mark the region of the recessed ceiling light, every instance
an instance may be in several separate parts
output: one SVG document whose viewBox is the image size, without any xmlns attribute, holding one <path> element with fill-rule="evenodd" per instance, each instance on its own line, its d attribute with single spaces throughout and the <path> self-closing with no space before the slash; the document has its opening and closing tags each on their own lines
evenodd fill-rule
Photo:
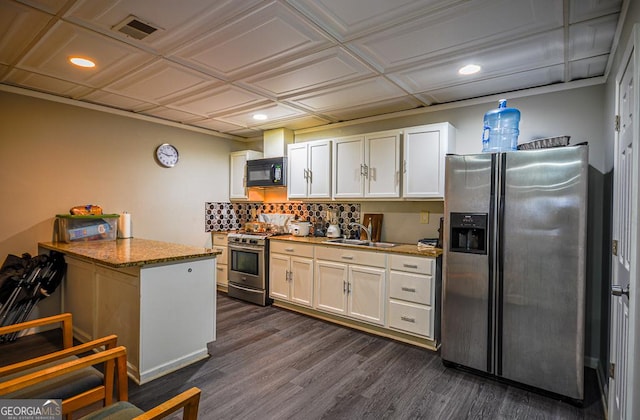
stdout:
<svg viewBox="0 0 640 420">
<path fill-rule="evenodd" d="M 71 63 L 79 67 L 88 68 L 92 68 L 96 66 L 95 62 L 89 59 L 81 57 L 70 57 L 69 60 Z"/>
<path fill-rule="evenodd" d="M 268 118 L 266 114 L 257 113 L 259 114 L 253 114 L 253 119 L 261 121 L 266 120 Z"/>
<path fill-rule="evenodd" d="M 462 75 L 469 75 L 474 74 L 480 71 L 481 67 L 478 65 L 473 64 L 469 64 L 464 66 L 458 70 L 458 73 Z"/>
</svg>

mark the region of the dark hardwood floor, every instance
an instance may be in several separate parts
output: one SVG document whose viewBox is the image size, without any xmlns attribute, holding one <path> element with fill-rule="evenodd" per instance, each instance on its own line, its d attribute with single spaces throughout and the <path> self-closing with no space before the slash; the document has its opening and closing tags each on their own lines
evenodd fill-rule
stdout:
<svg viewBox="0 0 640 420">
<path fill-rule="evenodd" d="M 586 369 L 586 405 L 581 408 L 556 399 L 459 370 L 444 367 L 437 353 L 357 331 L 273 307 L 261 307 L 229 298 L 219 293 L 217 315 L 217 340 L 209 345 L 211 357 L 141 386 L 130 383 L 129 391 L 130 401 L 145 410 L 192 386 L 201 387 L 200 419 L 528 419 L 605 419 L 594 371 Z M 2 345 L 3 365 L 9 345 Z"/>
</svg>

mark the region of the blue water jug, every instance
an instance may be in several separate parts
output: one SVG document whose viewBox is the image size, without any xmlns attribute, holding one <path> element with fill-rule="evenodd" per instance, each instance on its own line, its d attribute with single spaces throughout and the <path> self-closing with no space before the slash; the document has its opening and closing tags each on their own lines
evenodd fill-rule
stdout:
<svg viewBox="0 0 640 420">
<path fill-rule="evenodd" d="M 498 108 L 487 112 L 484 116 L 484 127 L 482 139 L 483 146 L 482 151 L 490 153 L 517 150 L 519 130 L 520 110 L 513 108 L 507 108 L 506 103 L 506 99 L 500 99 Z"/>
</svg>

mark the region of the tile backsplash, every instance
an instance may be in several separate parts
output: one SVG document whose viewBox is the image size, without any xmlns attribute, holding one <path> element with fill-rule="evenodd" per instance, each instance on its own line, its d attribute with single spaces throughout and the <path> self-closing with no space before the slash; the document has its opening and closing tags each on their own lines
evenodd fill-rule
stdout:
<svg viewBox="0 0 640 420">
<path fill-rule="evenodd" d="M 300 203 L 296 202 L 274 203 L 241 203 L 219 202 L 206 202 L 205 207 L 205 231 L 227 231 L 241 229 L 246 222 L 251 221 L 252 209 L 258 215 L 262 213 L 282 213 L 293 214 L 295 218 L 302 220 L 315 221 L 321 217 L 324 222 L 326 228 L 329 224 L 326 216 L 328 210 L 338 210 L 339 226 L 343 234 L 350 236 L 357 234 L 358 228 L 351 229 L 348 225 L 353 222 L 359 222 L 361 213 L 360 204 L 354 203 Z"/>
</svg>

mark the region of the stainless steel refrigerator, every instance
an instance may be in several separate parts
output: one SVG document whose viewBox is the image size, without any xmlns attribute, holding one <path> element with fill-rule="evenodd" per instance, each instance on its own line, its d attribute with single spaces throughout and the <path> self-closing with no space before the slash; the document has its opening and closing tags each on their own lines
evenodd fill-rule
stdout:
<svg viewBox="0 0 640 420">
<path fill-rule="evenodd" d="M 446 159 L 444 254 L 444 270 L 441 356 L 445 364 L 460 365 L 577 400 L 583 400 L 585 259 L 586 255 L 588 155 L 588 146 L 580 145 L 565 147 L 489 154 L 449 155 Z"/>
</svg>

